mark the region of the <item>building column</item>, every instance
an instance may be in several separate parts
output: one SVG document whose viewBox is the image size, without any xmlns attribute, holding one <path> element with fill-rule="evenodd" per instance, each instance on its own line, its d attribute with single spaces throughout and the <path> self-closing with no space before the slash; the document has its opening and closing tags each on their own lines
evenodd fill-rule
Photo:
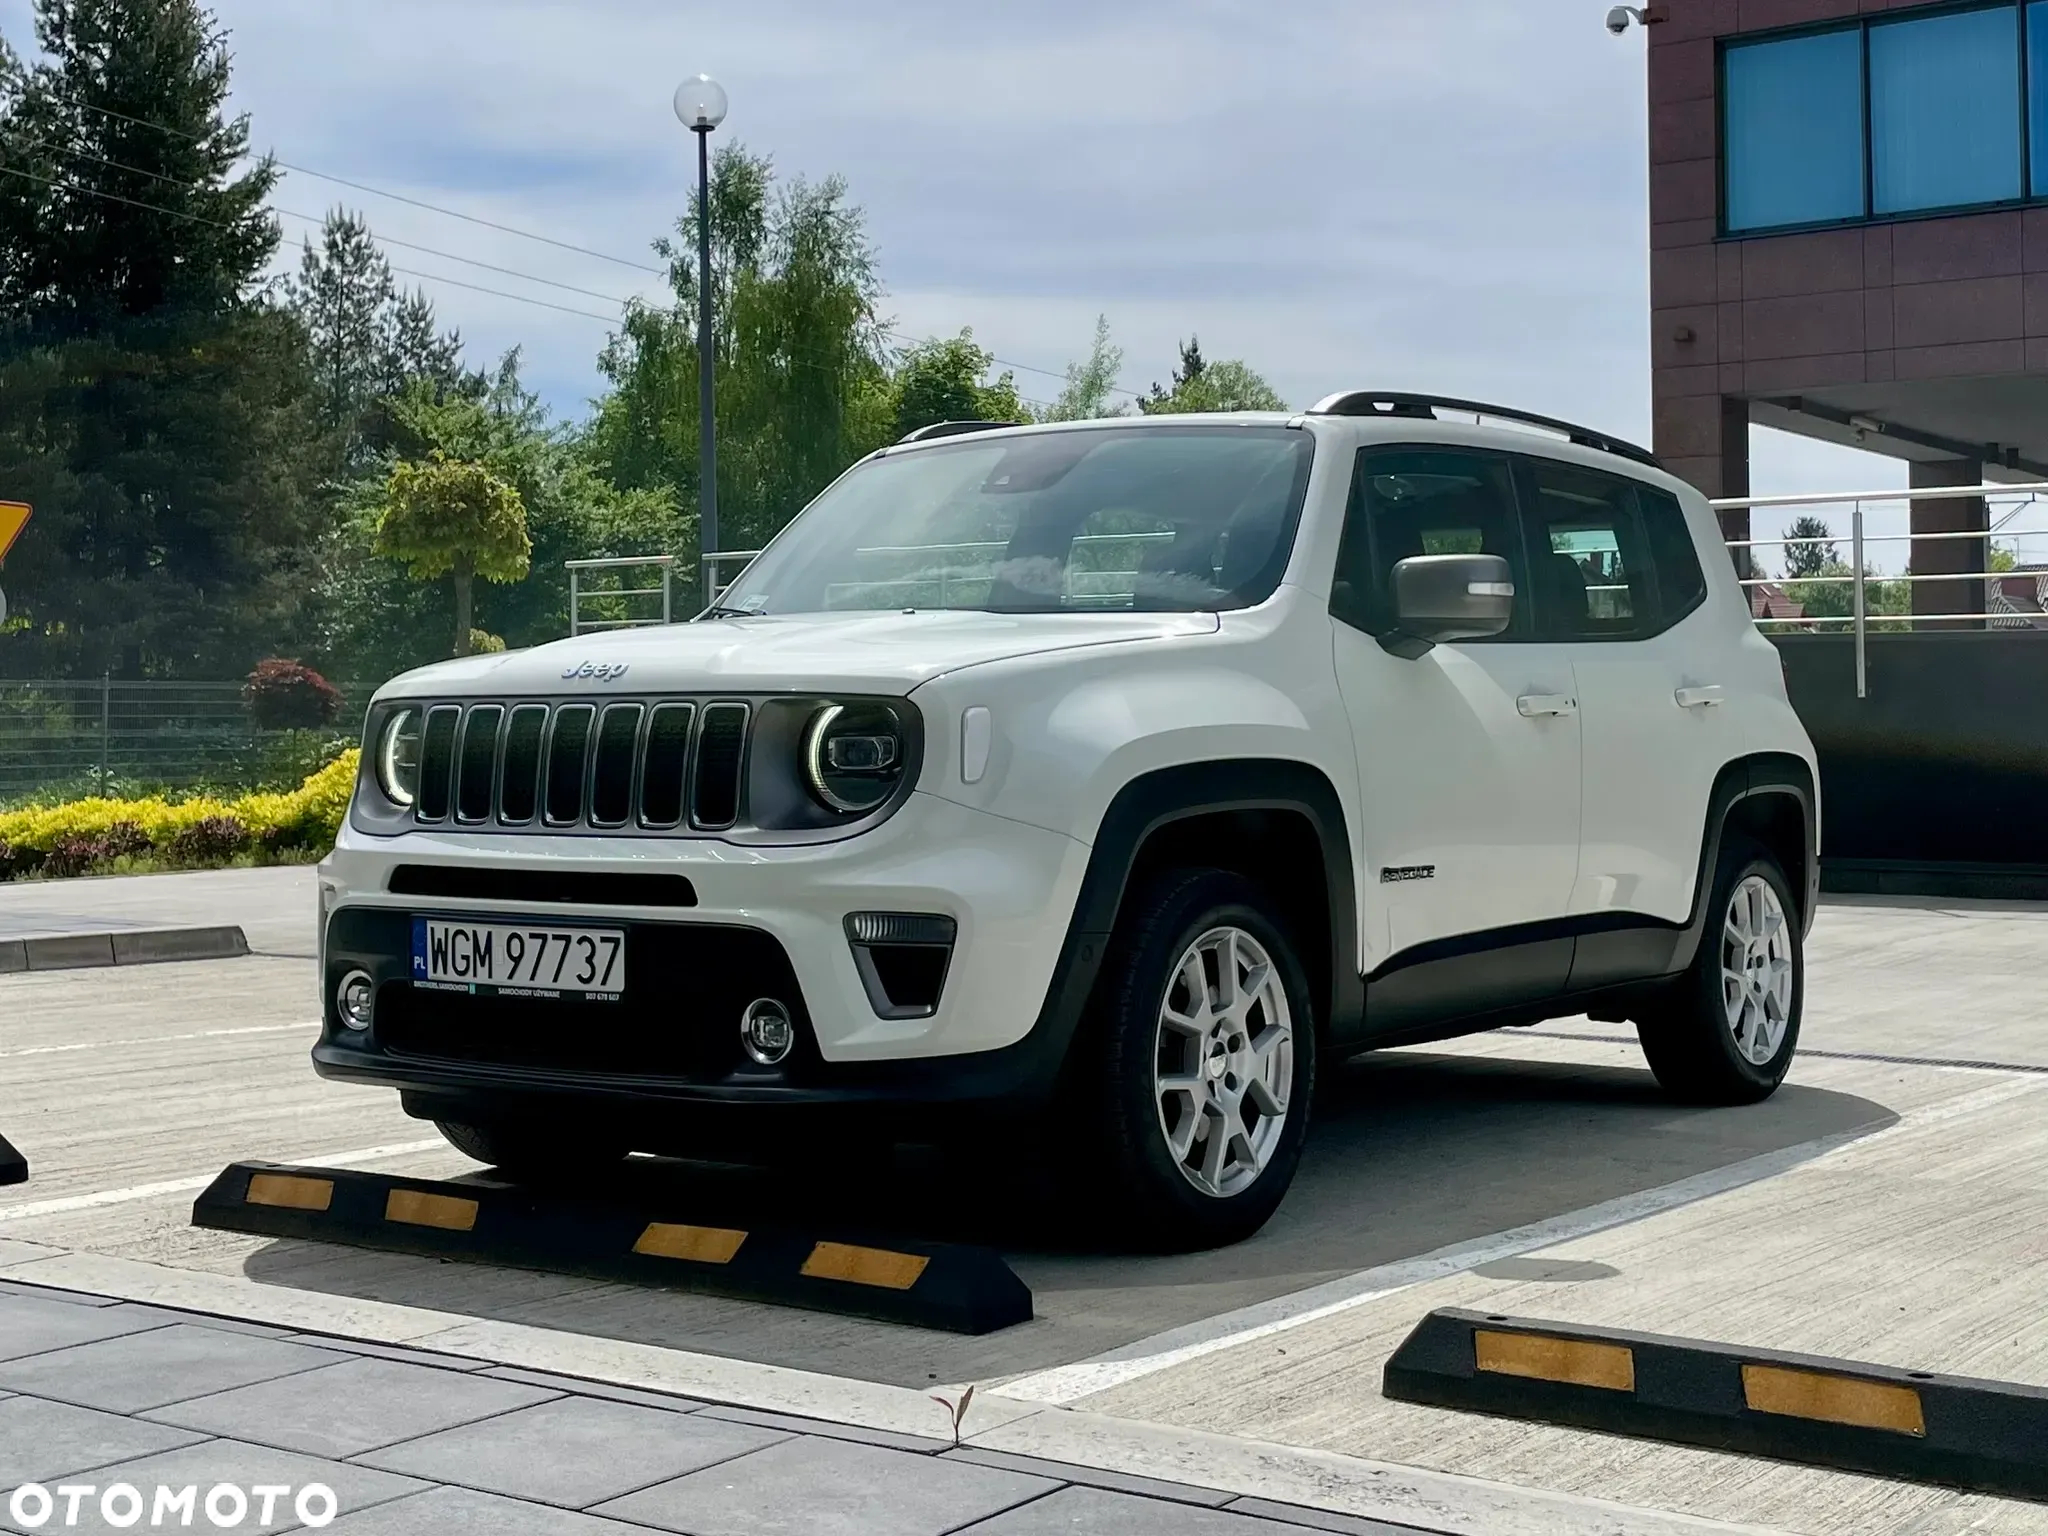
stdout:
<svg viewBox="0 0 2048 1536">
<path fill-rule="evenodd" d="M 1750 422 L 1747 400 L 1723 396 L 1719 402 L 1719 498 L 1743 498 L 1751 495 L 1749 430 Z M 1752 537 L 1750 511 L 1743 509 L 1721 509 L 1718 513 L 1724 540 L 1745 541 Z M 1746 548 L 1730 551 L 1739 576 L 1747 580 L 1757 572 L 1753 551 Z"/>
<path fill-rule="evenodd" d="M 1989 567 L 1989 539 L 1927 539 L 1913 538 L 1908 570 L 1915 575 L 1986 571 Z M 1982 497 L 1913 501 L 1910 514 L 1910 533 L 1988 532 L 1988 509 Z M 1982 578 L 1911 583 L 1911 610 L 1915 614 L 1984 614 L 1987 606 L 1986 582 Z M 1983 467 L 1978 461 L 1953 459 L 1909 464 L 1910 487 L 1976 486 L 1983 482 Z M 1947 629 L 1983 628 L 1981 619 L 1925 626 Z"/>
</svg>

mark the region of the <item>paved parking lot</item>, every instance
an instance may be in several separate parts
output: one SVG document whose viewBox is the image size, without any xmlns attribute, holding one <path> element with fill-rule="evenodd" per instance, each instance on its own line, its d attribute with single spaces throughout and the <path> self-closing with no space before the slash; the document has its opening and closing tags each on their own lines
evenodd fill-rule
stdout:
<svg viewBox="0 0 2048 1536">
<path fill-rule="evenodd" d="M 982 1341 L 577 1280 L 192 1231 L 191 1194 L 229 1159 L 328 1160 L 446 1177 L 473 1169 L 381 1093 L 318 1083 L 304 1061 L 313 1033 L 309 952 L 307 871 L 261 871 L 65 887 L 65 904 L 120 915 L 142 901 L 182 922 L 236 921 L 255 902 L 271 937 L 247 960 L 0 978 L 0 1125 L 34 1160 L 36 1181 L 0 1200 L 0 1237 L 247 1279 L 344 1302 L 391 1303 L 567 1336 L 681 1350 L 901 1387 L 974 1381 L 986 1392 L 1158 1424 L 1797 1531 L 2024 1531 L 2048 1526 L 2039 1508 L 1389 1404 L 1377 1392 L 1379 1365 L 1417 1317 L 1434 1305 L 1474 1306 L 2048 1384 L 2048 1324 L 2037 1315 L 2048 1213 L 2048 1035 L 2038 1023 L 2048 964 L 2048 910 L 1902 901 L 1829 903 L 1813 939 L 1806 1050 L 1784 1092 L 1754 1110 L 1682 1111 L 1659 1099 L 1626 1032 L 1584 1020 L 1369 1058 L 1348 1068 L 1320 1123 L 1298 1187 L 1266 1233 L 1222 1253 L 1160 1259 L 1110 1253 L 1074 1232 L 1001 1147 L 980 1167 L 905 1158 L 894 1175 L 819 1169 L 803 1177 L 653 1164 L 635 1174 L 704 1204 L 981 1238 L 1001 1246 L 1038 1295 L 1039 1320 Z"/>
</svg>

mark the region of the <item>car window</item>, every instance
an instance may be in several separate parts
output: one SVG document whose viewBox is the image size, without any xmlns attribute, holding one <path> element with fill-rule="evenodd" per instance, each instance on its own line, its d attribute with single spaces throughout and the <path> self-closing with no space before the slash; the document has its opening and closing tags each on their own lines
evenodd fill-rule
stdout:
<svg viewBox="0 0 2048 1536">
<path fill-rule="evenodd" d="M 858 466 L 818 497 L 720 598 L 721 608 L 746 613 L 951 609 L 1051 613 L 1113 609 L 1163 611 L 1236 609 L 1262 602 L 1277 588 L 1290 554 L 1312 460 L 1312 435 L 1283 426 L 1150 426 L 963 438 L 876 457 Z"/>
<path fill-rule="evenodd" d="M 1526 459 L 1532 493 L 1527 504 L 1534 622 L 1543 636 L 1556 639 L 1639 638 L 1657 629 L 1655 591 L 1648 552 L 1636 513 L 1631 481 L 1553 460 Z"/>
<path fill-rule="evenodd" d="M 1706 577 L 1680 501 L 1668 491 L 1638 483 L 1635 488 L 1646 539 L 1654 564 L 1660 604 L 1660 628 L 1674 624 L 1702 602 L 1706 593 Z"/>
<path fill-rule="evenodd" d="M 1332 615 L 1373 634 L 1385 634 L 1397 627 L 1392 592 L 1392 569 L 1402 558 L 1434 554 L 1497 554 L 1507 560 L 1519 592 L 1523 584 L 1523 548 L 1516 521 L 1512 467 L 1506 456 L 1478 451 L 1410 448 L 1368 448 L 1359 456 L 1332 592 Z M 1520 599 L 1505 639 L 1526 633 Z"/>
</svg>

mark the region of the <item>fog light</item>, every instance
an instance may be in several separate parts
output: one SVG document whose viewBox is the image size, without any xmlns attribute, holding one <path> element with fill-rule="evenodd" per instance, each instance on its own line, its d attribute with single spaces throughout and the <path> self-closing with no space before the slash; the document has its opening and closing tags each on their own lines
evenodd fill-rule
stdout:
<svg viewBox="0 0 2048 1536">
<path fill-rule="evenodd" d="M 363 1031 L 369 1028 L 372 1020 L 374 996 L 374 982 L 367 973 L 357 970 L 346 974 L 336 993 L 337 1011 L 344 1026 L 352 1030 Z"/>
<path fill-rule="evenodd" d="M 790 1054 L 795 1042 L 794 1025 L 787 1007 L 773 999 L 759 999 L 750 1004 L 743 1013 L 741 1024 L 742 1043 L 748 1055 L 758 1064 L 772 1066 L 779 1064 Z"/>
</svg>

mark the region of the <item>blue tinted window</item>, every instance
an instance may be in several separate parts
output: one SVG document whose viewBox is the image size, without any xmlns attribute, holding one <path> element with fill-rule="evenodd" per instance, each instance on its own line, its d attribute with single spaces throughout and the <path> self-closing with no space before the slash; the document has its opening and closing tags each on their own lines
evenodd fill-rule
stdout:
<svg viewBox="0 0 2048 1536">
<path fill-rule="evenodd" d="M 2031 192 L 2035 196 L 2048 195 L 2048 0 L 2036 0 L 2027 7 L 2028 94 Z"/>
<path fill-rule="evenodd" d="M 2003 7 L 1872 26 L 1869 37 L 1873 211 L 1880 214 L 2014 199 L 2020 195 L 2020 139 L 2018 7 Z"/>
<path fill-rule="evenodd" d="M 1725 54 L 1726 221 L 1730 231 L 1858 218 L 1865 214 L 1861 30 L 1852 29 L 1728 48 Z"/>
</svg>

